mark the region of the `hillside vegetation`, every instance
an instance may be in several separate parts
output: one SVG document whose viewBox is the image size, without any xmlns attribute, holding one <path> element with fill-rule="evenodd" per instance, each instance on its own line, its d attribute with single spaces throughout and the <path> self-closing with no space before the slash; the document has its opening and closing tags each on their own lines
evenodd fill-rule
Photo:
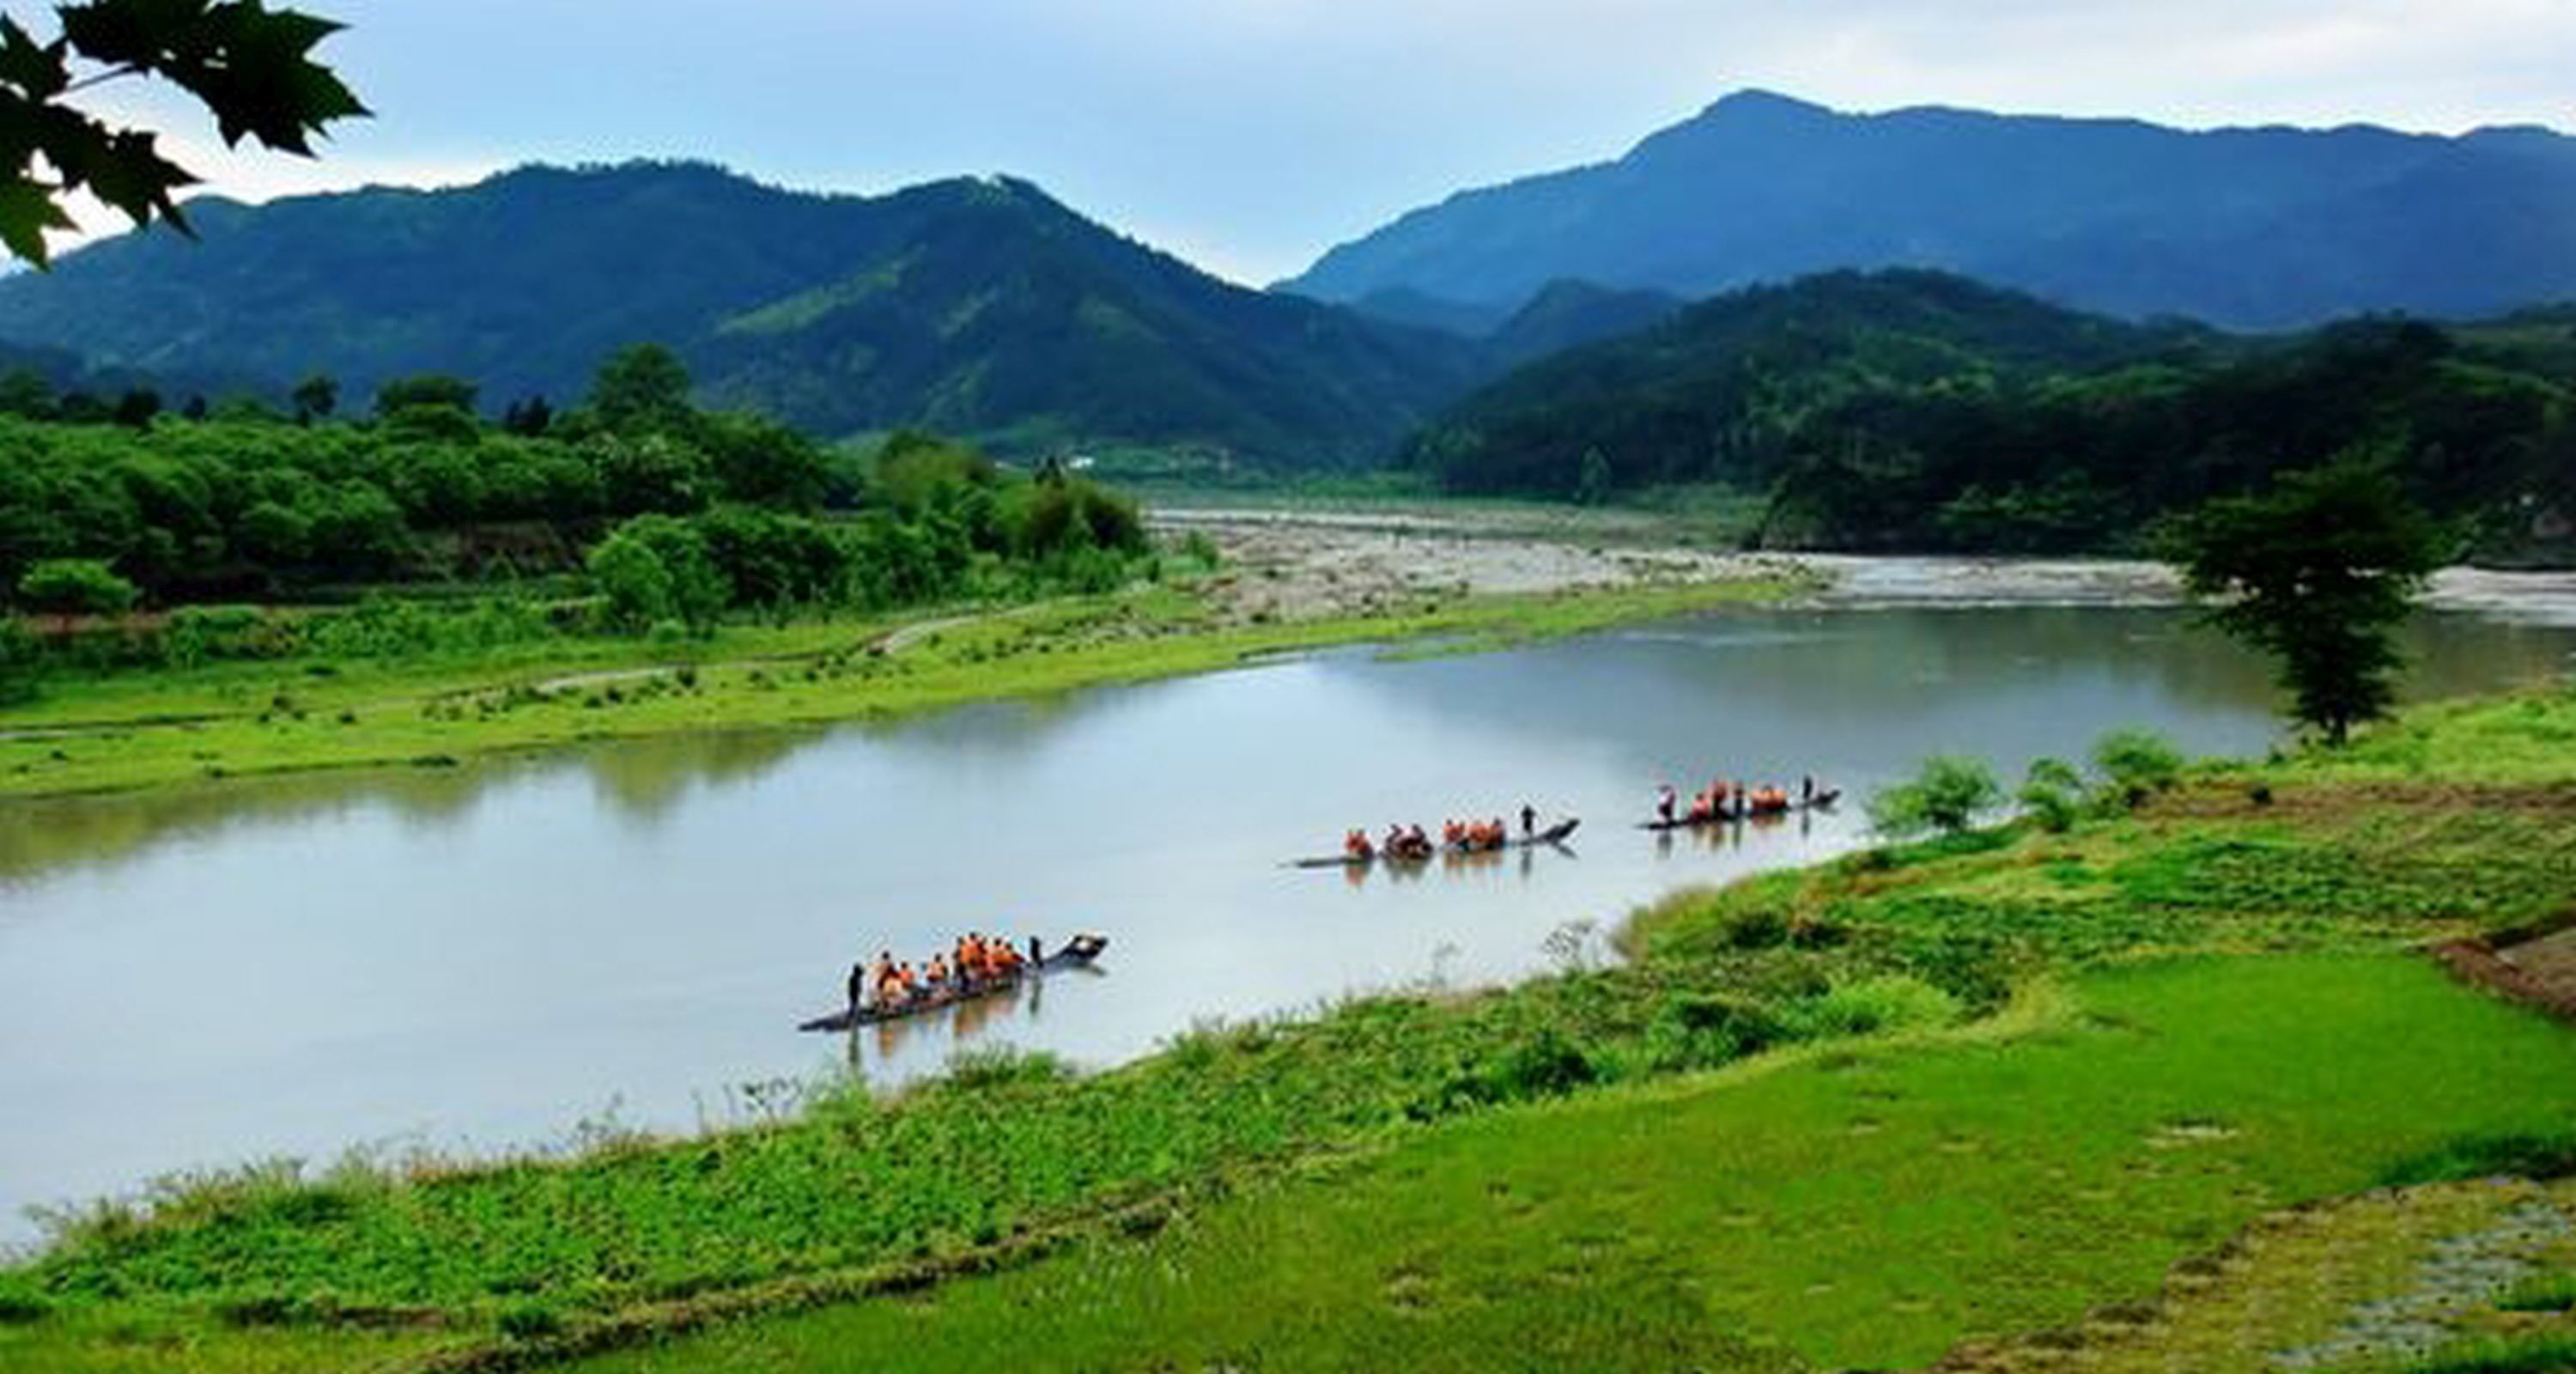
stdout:
<svg viewBox="0 0 2576 1374">
<path fill-rule="evenodd" d="M 2103 551 L 2130 548 L 2156 516 L 2258 485 L 2274 473 L 2364 451 L 2398 466 L 2419 502 L 2473 524 L 2478 548 L 2490 557 L 2566 556 L 2562 513 L 2576 509 L 2576 430 L 2570 423 L 2570 331 L 2559 316 L 2541 311 L 2470 329 L 2370 318 L 2279 339 L 2228 336 L 2185 324 L 2132 325 L 1934 272 L 1835 273 L 1716 298 L 1637 334 L 1592 344 L 1534 363 L 1472 394 L 1407 443 L 1404 458 L 1454 491 L 1591 498 L 1651 485 L 1713 482 L 1768 499 L 1760 537 L 1777 546 L 2007 552 Z"/>
<path fill-rule="evenodd" d="M 0 339 L 69 350 L 97 363 L 172 377 L 262 378 L 274 390 L 326 371 L 359 396 L 398 376 L 434 371 L 478 378 L 494 406 L 535 393 L 564 403 L 613 349 L 644 339 L 670 345 L 694 370 L 704 404 L 745 409 L 826 437 L 918 426 L 1033 449 L 1115 440 L 1206 445 L 1272 460 L 1349 461 L 1372 453 L 1468 379 L 1468 346 L 1307 300 L 1236 288 L 1081 217 L 1022 180 L 957 178 L 873 198 L 784 192 L 705 165 L 636 163 L 615 167 L 519 169 L 468 187 L 435 191 L 380 188 L 250 206 L 207 200 L 189 208 L 202 238 L 129 235 L 66 256 L 50 274 L 0 278 Z"/>
</svg>

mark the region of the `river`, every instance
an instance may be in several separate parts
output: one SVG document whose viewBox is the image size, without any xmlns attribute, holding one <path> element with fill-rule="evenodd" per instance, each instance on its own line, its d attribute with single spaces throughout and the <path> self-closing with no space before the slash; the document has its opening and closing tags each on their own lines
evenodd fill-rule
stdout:
<svg viewBox="0 0 2576 1374">
<path fill-rule="evenodd" d="M 345 1151 L 490 1153 L 563 1144 L 586 1122 L 665 1131 L 743 1119 L 785 1082 L 856 1070 L 886 1082 L 932 1070 L 965 1043 L 1040 1046 L 1094 1067 L 1134 1057 L 1195 1022 L 1306 1008 L 1358 990 L 1505 979 L 1545 968 L 1569 921 L 1607 927 L 1665 890 L 1816 859 L 1861 842 L 1860 806 L 1722 835 L 1653 837 L 1634 829 L 1659 781 L 1819 777 L 1861 796 L 1935 750 L 1983 755 L 2012 777 L 2037 754 L 2076 756 L 2105 728 L 2149 725 L 2197 752 L 2259 752 L 2279 736 L 2264 666 L 2163 608 L 1904 607 L 1733 614 L 1642 626 L 1505 653 L 1405 661 L 1352 650 L 1054 700 L 972 706 L 898 724 L 647 741 L 470 767 L 253 781 L 160 794 L 0 806 L 0 1241 L 37 1235 L 24 1207 L 134 1191 L 155 1176 L 287 1154 L 325 1165 Z M 1049 939 L 1098 930 L 1113 942 L 1097 969 L 980 1006 L 852 1037 L 799 1035 L 796 1021 L 834 1007 L 849 962 L 882 947 L 920 957 L 967 927 Z M 1571 846 L 1398 874 L 1297 870 L 1282 861 L 1333 850 L 1346 827 L 1515 811 L 1584 821 Z M 2576 629 L 2443 614 L 2413 627 L 2414 695 L 2487 689 L 2570 669 Z"/>
</svg>

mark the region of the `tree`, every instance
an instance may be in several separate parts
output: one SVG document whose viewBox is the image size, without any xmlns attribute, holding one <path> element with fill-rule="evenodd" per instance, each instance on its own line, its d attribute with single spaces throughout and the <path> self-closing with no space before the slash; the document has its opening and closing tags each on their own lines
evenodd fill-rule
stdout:
<svg viewBox="0 0 2576 1374">
<path fill-rule="evenodd" d="M 692 382 L 686 367 L 672 350 L 659 344 L 645 343 L 623 347 L 600 364 L 587 403 L 599 422 L 614 433 L 666 431 L 683 427 L 696 414 L 688 399 Z"/>
<path fill-rule="evenodd" d="M 2445 528 L 2409 503 L 2392 474 L 2377 464 L 2349 457 L 2330 467 L 2284 474 L 2266 494 L 2219 499 L 2172 523 L 2163 536 L 2167 556 L 2181 567 L 2189 593 L 2206 604 L 2206 618 L 2226 632 L 2278 658 L 2281 684 L 2294 695 L 2296 717 L 2340 747 L 2354 724 L 2382 716 L 2393 700 L 2393 678 L 2403 661 L 2391 635 L 2414 608 L 2417 595 L 2449 550 Z"/>
<path fill-rule="evenodd" d="M 2003 790 L 1988 765 L 1976 759 L 1955 756 L 1933 756 L 1923 761 L 1916 779 L 1884 789 L 1871 798 L 1867 808 L 1874 827 L 1883 834 L 1900 837 L 1933 830 L 1952 835 L 1966 830 L 1980 814 L 2002 803 Z"/>
<path fill-rule="evenodd" d="M 125 611 L 135 603 L 138 593 L 134 584 L 116 573 L 103 561 L 92 559 L 49 559 L 32 565 L 20 579 L 17 589 L 19 600 L 30 609 L 60 616 L 66 630 L 72 617 L 85 614 L 110 614 Z"/>
<path fill-rule="evenodd" d="M 591 552 L 586 565 L 600 591 L 608 598 L 613 618 L 632 626 L 643 627 L 666 620 L 677 620 L 699 635 L 709 632 L 733 597 L 733 589 L 711 557 L 704 535 L 690 523 L 662 514 L 648 514 L 626 521 Z"/>
<path fill-rule="evenodd" d="M 374 405 L 378 416 L 388 418 L 404 410 L 423 407 L 442 407 L 472 415 L 479 393 L 479 387 L 470 381 L 444 374 L 421 374 L 386 382 L 378 391 Z"/>
<path fill-rule="evenodd" d="M 77 228 L 62 206 L 69 194 L 85 190 L 145 229 L 157 218 L 185 235 L 193 233 L 173 194 L 197 179 L 159 153 L 152 132 L 110 126 L 72 106 L 68 99 L 102 83 L 126 77 L 160 78 L 188 92 L 211 113 L 228 147 L 248 137 L 273 150 L 311 157 L 310 138 L 335 121 L 368 113 L 331 70 L 309 59 L 313 47 L 343 26 L 296 10 L 268 11 L 262 0 L 91 0 L 55 5 L 60 36 L 42 44 L 13 19 L 0 14 L 0 240 L 11 254 L 43 267 L 50 261 L 43 231 Z"/>
<path fill-rule="evenodd" d="M 296 420 L 299 425 L 310 424 L 313 420 L 329 417 L 336 408 L 340 391 L 339 381 L 329 375 L 317 373 L 307 377 L 292 390 L 291 397 L 296 410 Z"/>
<path fill-rule="evenodd" d="M 136 429 L 148 428 L 153 418 L 160 413 L 164 402 L 156 390 L 146 387 L 136 387 L 125 392 L 115 406 L 113 418 L 117 424 Z"/>
<path fill-rule="evenodd" d="M 553 423 L 553 408 L 542 394 L 533 394 L 522 400 L 510 402 L 505 409 L 501 424 L 505 432 L 525 437 L 544 436 Z"/>
</svg>

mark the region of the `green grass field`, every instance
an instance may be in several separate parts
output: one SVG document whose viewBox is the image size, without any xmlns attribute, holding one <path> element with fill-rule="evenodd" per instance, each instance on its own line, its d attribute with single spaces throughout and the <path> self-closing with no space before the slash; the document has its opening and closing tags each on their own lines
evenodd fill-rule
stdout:
<svg viewBox="0 0 2576 1374">
<path fill-rule="evenodd" d="M 2363 1189 L 2453 1137 L 2576 1128 L 2576 1036 L 2451 984 L 2428 966 L 2401 957 L 2317 957 L 2167 961 L 2094 973 L 2071 986 L 2066 1004 L 2015 1036 L 1972 1034 L 1804 1054 L 1796 1061 L 1493 1114 L 1200 1207 L 1150 1242 L 1100 1241 L 1013 1273 L 713 1334 L 584 1366 L 597 1371 L 934 1369 L 1001 1361 L 1046 1368 L 1793 1369 L 1923 1364 L 1962 1339 L 2072 1323 L 2097 1303 L 2151 1297 L 2166 1270 L 2274 1207 Z"/>
</svg>

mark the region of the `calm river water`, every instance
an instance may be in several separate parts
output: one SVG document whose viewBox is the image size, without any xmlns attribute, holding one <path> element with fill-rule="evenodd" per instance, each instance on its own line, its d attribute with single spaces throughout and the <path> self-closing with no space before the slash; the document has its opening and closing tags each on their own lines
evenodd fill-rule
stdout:
<svg viewBox="0 0 2576 1374">
<path fill-rule="evenodd" d="M 1578 918 L 1609 925 L 1664 890 L 1812 859 L 1856 844 L 1860 808 L 1718 838 L 1640 834 L 1655 783 L 1817 775 L 1861 795 L 1934 750 L 1982 754 L 2013 775 L 2036 754 L 2078 755 L 2106 727 L 2153 725 L 2197 751 L 2260 751 L 2277 733 L 2263 667 L 2166 610 L 2091 607 L 1783 612 L 1676 621 L 1502 654 L 1397 663 L 1354 651 L 1035 704 L 975 706 L 893 726 L 663 740 L 458 770 L 318 777 L 143 797 L 0 807 L 0 1240 L 32 1237 L 24 1207 L 132 1190 L 158 1174 L 288 1154 L 325 1164 L 350 1147 L 495 1151 L 563 1142 L 584 1117 L 665 1130 L 736 1119 L 754 1084 L 859 1069 L 882 1080 L 933 1069 L 963 1043 L 1041 1045 L 1093 1066 L 1135 1056 L 1197 1020 L 1299 1008 L 1355 989 L 1506 978 L 1546 966 L 1549 933 Z M 918 958 L 968 926 L 1050 939 L 1096 929 L 1114 941 L 1097 974 L 1057 978 L 1019 998 L 849 1038 L 797 1034 L 796 1021 L 834 1006 L 849 962 L 886 944 Z M 1573 846 L 1395 876 L 1293 870 L 1282 860 L 1333 850 L 1346 827 L 1518 809 L 1584 818 Z M 2489 687 L 2571 668 L 2576 632 L 2450 615 L 2417 626 L 2418 695 Z"/>
</svg>

